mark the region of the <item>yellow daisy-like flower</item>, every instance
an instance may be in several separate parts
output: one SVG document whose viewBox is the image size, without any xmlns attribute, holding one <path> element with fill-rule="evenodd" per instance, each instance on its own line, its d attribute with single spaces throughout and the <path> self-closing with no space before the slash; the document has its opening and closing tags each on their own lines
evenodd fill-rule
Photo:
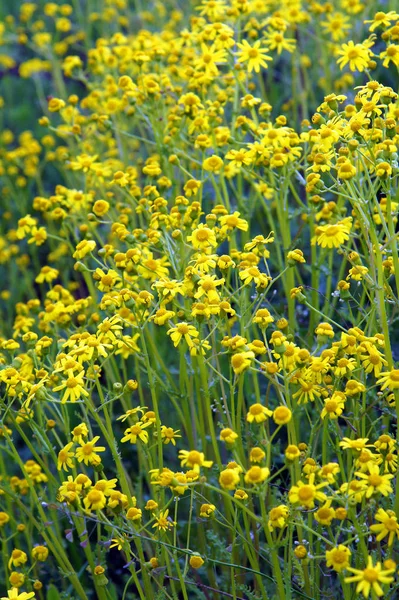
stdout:
<svg viewBox="0 0 399 600">
<path fill-rule="evenodd" d="M 219 482 L 222 488 L 228 490 L 235 490 L 240 481 L 240 476 L 239 472 L 235 469 L 228 468 L 223 470 L 222 470 L 219 476 Z"/>
<path fill-rule="evenodd" d="M 272 411 L 266 407 L 259 403 L 255 403 L 249 407 L 249 410 L 247 414 L 246 419 L 249 423 L 254 423 L 252 422 L 260 423 L 264 422 L 267 418 L 273 415 L 273 411 Z"/>
<path fill-rule="evenodd" d="M 62 383 L 54 388 L 53 387 L 53 391 L 65 390 L 61 400 L 62 403 L 71 402 L 75 402 L 83 396 L 88 397 L 89 395 L 88 391 L 84 387 L 83 373 L 77 373 L 79 374 L 71 375 L 62 381 Z"/>
<path fill-rule="evenodd" d="M 144 423 L 140 421 L 125 430 L 125 434 L 121 441 L 122 443 L 126 442 L 130 442 L 132 444 L 136 444 L 139 438 L 143 443 L 147 444 L 149 437 L 148 433 L 145 429 L 151 425 L 151 422 Z"/>
<path fill-rule="evenodd" d="M 315 236 L 312 240 L 312 244 L 316 243 L 323 248 L 336 248 L 348 241 L 352 223 L 351 217 L 348 217 L 334 224 L 330 224 L 316 227 Z"/>
<path fill-rule="evenodd" d="M 73 445 L 73 441 L 72 441 L 59 451 L 58 455 L 57 468 L 59 470 L 63 470 L 67 471 L 69 468 L 73 468 L 73 463 L 71 459 L 74 457 L 74 452 L 70 451 Z"/>
<path fill-rule="evenodd" d="M 380 474 L 379 466 L 374 463 L 370 462 L 367 464 L 369 473 L 356 472 L 355 475 L 360 478 L 364 480 L 367 485 L 366 498 L 370 498 L 374 494 L 378 492 L 385 496 L 392 493 L 393 489 L 390 481 L 394 476 L 391 474 Z"/>
<path fill-rule="evenodd" d="M 100 463 L 101 459 L 98 453 L 105 452 L 106 448 L 102 446 L 96 446 L 96 442 L 101 438 L 99 436 L 95 436 L 90 442 L 84 442 L 83 439 L 80 443 L 80 447 L 76 448 L 76 457 L 79 462 L 83 462 L 87 465 L 91 464 L 96 465 Z"/>
<path fill-rule="evenodd" d="M 349 42 L 343 44 L 338 52 L 340 58 L 336 61 L 342 70 L 348 63 L 350 71 L 356 71 L 363 72 L 368 66 L 370 58 L 370 50 L 363 44 L 355 44 L 351 39 Z"/>
<path fill-rule="evenodd" d="M 380 584 L 386 585 L 392 583 L 394 579 L 391 575 L 395 572 L 395 569 L 388 569 L 382 570 L 380 561 L 374 565 L 371 555 L 368 558 L 367 567 L 363 570 L 355 569 L 347 566 L 347 570 L 354 574 L 353 576 L 344 578 L 346 583 L 358 582 L 356 589 L 357 594 L 363 593 L 364 598 L 368 598 L 372 591 L 376 596 L 381 597 L 385 594 Z"/>
<path fill-rule="evenodd" d="M 193 341 L 192 338 L 198 338 L 199 333 L 194 326 L 184 322 L 178 324 L 174 327 L 169 329 L 167 333 L 171 338 L 173 342 L 175 347 L 177 347 L 183 338 L 186 342 L 190 349 L 193 345 Z"/>
<path fill-rule="evenodd" d="M 335 517 L 335 510 L 331 507 L 332 499 L 328 498 L 324 505 L 319 508 L 315 513 L 315 517 L 316 521 L 322 525 L 330 526 L 332 521 Z"/>
<path fill-rule="evenodd" d="M 235 442 L 238 438 L 239 437 L 237 433 L 235 432 L 230 428 L 225 428 L 221 430 L 220 435 L 220 440 L 228 444 L 234 444 Z"/>
<path fill-rule="evenodd" d="M 2 596 L 1 600 L 29 600 L 35 596 L 35 592 L 19 592 L 18 588 L 13 587 L 12 589 L 7 591 L 7 597 Z"/>
<path fill-rule="evenodd" d="M 98 510 L 102 510 L 106 505 L 107 500 L 106 497 L 102 491 L 94 488 L 88 492 L 83 501 L 85 507 L 87 511 Z"/>
<path fill-rule="evenodd" d="M 199 473 L 201 467 L 210 468 L 214 462 L 205 459 L 204 453 L 196 450 L 186 451 L 188 450 L 179 450 L 179 458 L 181 461 L 181 465 L 188 467 L 198 473 Z"/>
<path fill-rule="evenodd" d="M 11 569 L 12 566 L 19 567 L 23 565 L 27 562 L 28 558 L 26 553 L 18 548 L 14 548 L 16 549 L 12 550 L 8 564 L 8 568 Z"/>
<path fill-rule="evenodd" d="M 268 528 L 272 531 L 277 528 L 282 529 L 287 526 L 287 521 L 289 510 L 287 506 L 283 505 L 279 505 L 279 506 L 272 508 L 269 513 Z"/>
<path fill-rule="evenodd" d="M 336 547 L 330 550 L 326 550 L 326 558 L 327 566 L 332 568 L 338 573 L 348 568 L 350 563 L 350 559 L 351 553 L 350 549 L 345 546 L 341 544 Z"/>
<path fill-rule="evenodd" d="M 377 384 L 381 384 L 381 391 L 387 388 L 392 391 L 399 388 L 399 369 L 392 369 L 388 372 L 382 372 L 380 378 L 377 380 Z"/>
<path fill-rule="evenodd" d="M 215 232 L 204 224 L 200 223 L 196 229 L 194 229 L 191 235 L 187 237 L 187 241 L 191 242 L 192 246 L 196 249 L 205 250 L 211 247 L 216 247 L 217 245 L 216 237 Z"/>
<path fill-rule="evenodd" d="M 182 437 L 179 433 L 180 430 L 173 430 L 173 428 L 162 425 L 161 428 L 161 435 L 163 443 L 166 444 L 172 443 L 172 445 L 176 446 L 176 438 L 180 438 Z"/>
<path fill-rule="evenodd" d="M 335 419 L 339 417 L 342 413 L 345 406 L 345 402 L 346 398 L 344 392 L 334 392 L 332 396 L 324 400 L 324 407 L 321 413 L 321 418 L 323 419 L 327 416 L 331 419 Z"/>
<path fill-rule="evenodd" d="M 369 526 L 372 532 L 377 534 L 376 540 L 380 541 L 386 537 L 388 537 L 388 546 L 392 546 L 396 535 L 399 540 L 399 526 L 397 517 L 394 511 L 390 510 L 386 511 L 380 507 L 375 515 L 375 519 L 380 523 Z"/>
<path fill-rule="evenodd" d="M 308 482 L 297 481 L 297 484 L 292 486 L 289 492 L 289 501 L 293 504 L 298 504 L 302 507 L 310 509 L 315 507 L 315 500 L 325 501 L 327 497 L 325 493 L 320 490 L 329 484 L 327 482 L 323 482 L 317 485 L 314 484 L 315 474 L 311 472 Z"/>
<path fill-rule="evenodd" d="M 248 72 L 254 71 L 259 74 L 261 66 L 266 69 L 268 68 L 267 61 L 272 61 L 272 57 L 268 56 L 267 52 L 267 48 L 261 48 L 261 40 L 257 40 L 252 46 L 245 40 L 241 43 L 236 43 L 239 50 L 237 53 L 238 61 L 240 63 L 246 63 Z"/>
<path fill-rule="evenodd" d="M 176 524 L 169 516 L 169 511 L 168 509 L 164 511 L 161 511 L 158 517 L 156 517 L 156 522 L 152 525 L 154 526 L 151 527 L 159 529 L 157 530 L 167 531 L 173 528 Z"/>
<path fill-rule="evenodd" d="M 252 359 L 256 357 L 253 351 L 245 351 L 243 352 L 239 352 L 233 355 L 231 359 L 231 365 L 235 374 L 240 375 L 244 371 L 250 367 Z"/>
<path fill-rule="evenodd" d="M 254 485 L 261 483 L 268 478 L 270 474 L 270 470 L 266 467 L 261 467 L 257 465 L 254 465 L 247 471 L 244 477 L 245 482 Z"/>
<path fill-rule="evenodd" d="M 364 448 L 373 447 L 373 444 L 367 444 L 368 440 L 368 438 L 359 438 L 352 440 L 350 438 L 344 437 L 343 438 L 339 445 L 344 449 L 352 449 L 360 452 L 360 451 L 364 449 Z"/>
<path fill-rule="evenodd" d="M 399 14 L 394 11 L 390 11 L 386 13 L 382 11 L 379 11 L 375 14 L 373 19 L 364 21 L 365 24 L 371 23 L 369 30 L 372 32 L 379 27 L 389 27 L 391 22 L 391 21 L 395 21 L 399 19 Z"/>
</svg>

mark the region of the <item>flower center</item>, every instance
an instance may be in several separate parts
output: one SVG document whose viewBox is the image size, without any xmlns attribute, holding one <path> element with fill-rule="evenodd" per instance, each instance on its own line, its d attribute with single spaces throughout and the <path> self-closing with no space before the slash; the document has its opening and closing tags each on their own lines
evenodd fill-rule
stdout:
<svg viewBox="0 0 399 600">
<path fill-rule="evenodd" d="M 200 241 L 207 241 L 209 238 L 209 233 L 205 230 L 201 229 L 203 230 L 198 231 L 196 235 L 197 239 Z"/>
<path fill-rule="evenodd" d="M 371 486 L 376 487 L 377 487 L 381 484 L 383 480 L 381 476 L 377 474 L 371 474 L 368 479 Z"/>
<path fill-rule="evenodd" d="M 298 496 L 301 501 L 306 501 L 312 499 L 314 496 L 314 490 L 312 486 L 308 485 L 303 485 L 305 486 L 300 487 L 298 492 Z"/>
<path fill-rule="evenodd" d="M 248 56 L 252 59 L 254 59 L 258 57 L 258 50 L 255 48 L 253 48 L 248 51 Z"/>
<path fill-rule="evenodd" d="M 202 461 L 201 460 L 201 456 L 199 452 L 197 451 L 191 451 L 188 455 L 188 461 L 192 464 L 198 464 L 200 465 Z"/>
<path fill-rule="evenodd" d="M 372 583 L 378 580 L 378 578 L 379 574 L 377 570 L 372 568 L 368 568 L 363 571 L 363 577 L 367 582 Z"/>
<path fill-rule="evenodd" d="M 326 411 L 330 413 L 335 412 L 338 407 L 338 403 L 334 400 L 331 400 L 327 401 L 325 406 L 326 410 Z"/>
</svg>

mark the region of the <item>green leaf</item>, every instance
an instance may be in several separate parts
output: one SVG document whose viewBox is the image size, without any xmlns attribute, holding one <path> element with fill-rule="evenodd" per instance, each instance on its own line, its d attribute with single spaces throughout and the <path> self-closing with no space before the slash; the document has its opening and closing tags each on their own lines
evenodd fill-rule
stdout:
<svg viewBox="0 0 399 600">
<path fill-rule="evenodd" d="M 47 600 L 61 600 L 60 594 L 59 593 L 56 587 L 52 584 L 50 584 L 47 590 L 46 599 Z"/>
</svg>

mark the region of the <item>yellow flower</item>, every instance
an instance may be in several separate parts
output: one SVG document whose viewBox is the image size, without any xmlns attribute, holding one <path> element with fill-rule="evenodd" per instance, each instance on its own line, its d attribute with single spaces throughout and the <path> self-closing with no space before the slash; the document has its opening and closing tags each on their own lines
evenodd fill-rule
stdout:
<svg viewBox="0 0 399 600">
<path fill-rule="evenodd" d="M 351 39 L 349 42 L 343 44 L 338 52 L 339 58 L 337 62 L 341 69 L 348 64 L 351 71 L 356 71 L 363 72 L 368 66 L 370 58 L 370 50 L 363 44 L 355 44 Z"/>
<path fill-rule="evenodd" d="M 226 443 L 230 444 L 234 444 L 235 442 L 238 438 L 238 434 L 231 429 L 229 428 L 225 428 L 221 430 L 220 435 L 220 440 Z"/>
<path fill-rule="evenodd" d="M 252 47 L 245 39 L 242 43 L 236 43 L 239 50 L 237 53 L 238 61 L 240 63 L 247 63 L 248 72 L 252 72 L 253 70 L 257 73 L 259 73 L 261 67 L 266 68 L 268 67 L 267 62 L 273 59 L 267 55 L 267 48 L 261 48 L 261 41 L 257 40 Z"/>
<path fill-rule="evenodd" d="M 6 512 L 2 511 L 0 513 L 0 527 L 2 527 L 7 523 L 10 521 L 10 517 Z"/>
<path fill-rule="evenodd" d="M 319 508 L 315 513 L 315 517 L 316 521 L 322 525 L 330 526 L 332 521 L 335 517 L 335 509 L 331 508 L 331 504 L 332 500 L 328 498 L 324 505 Z"/>
<path fill-rule="evenodd" d="M 171 328 L 167 332 L 167 334 L 170 335 L 175 347 L 177 347 L 183 338 L 186 342 L 190 349 L 193 345 L 193 341 L 192 338 L 198 338 L 199 333 L 194 326 L 184 322 L 182 322 Z"/>
<path fill-rule="evenodd" d="M 381 391 L 387 388 L 390 390 L 394 390 L 399 389 L 399 369 L 392 369 L 388 372 L 382 372 L 380 377 L 377 381 L 377 384 L 381 384 Z"/>
<path fill-rule="evenodd" d="M 43 227 L 38 228 L 34 227 L 33 227 L 31 231 L 31 236 L 28 241 L 28 244 L 34 244 L 37 246 L 41 246 L 46 241 L 47 237 L 47 232 L 45 228 Z"/>
<path fill-rule="evenodd" d="M 124 436 L 121 440 L 122 443 L 126 442 L 130 442 L 132 444 L 136 444 L 139 438 L 144 444 L 148 444 L 149 437 L 148 433 L 145 429 L 151 425 L 151 422 L 144 423 L 139 421 L 125 430 Z"/>
<path fill-rule="evenodd" d="M 298 446 L 290 444 L 286 449 L 285 451 L 285 455 L 287 459 L 292 461 L 299 457 L 300 455 L 300 451 L 298 447 Z"/>
<path fill-rule="evenodd" d="M 205 225 L 200 223 L 196 229 L 194 229 L 191 235 L 187 237 L 187 241 L 191 242 L 192 246 L 196 249 L 205 250 L 211 247 L 216 247 L 217 243 L 216 239 L 215 232 Z"/>
<path fill-rule="evenodd" d="M 306 262 L 305 257 L 304 259 L 303 252 L 299 249 L 295 249 L 293 250 L 288 252 L 287 255 L 287 259 L 289 264 L 304 263 Z"/>
<path fill-rule="evenodd" d="M 148 252 L 145 258 L 142 259 L 137 268 L 138 274 L 144 278 L 151 281 L 156 281 L 157 279 L 166 277 L 169 273 L 168 269 L 169 263 L 166 256 L 164 256 L 158 259 L 155 259 L 152 252 Z"/>
<path fill-rule="evenodd" d="M 274 322 L 274 319 L 270 314 L 269 310 L 265 308 L 261 309 L 258 309 L 255 314 L 253 318 L 253 322 L 257 324 L 262 328 L 266 328 L 269 324 Z"/>
<path fill-rule="evenodd" d="M 89 253 L 93 251 L 96 246 L 96 242 L 92 240 L 83 240 L 77 244 L 76 249 L 72 256 L 74 258 L 79 260 L 83 258 Z"/>
<path fill-rule="evenodd" d="M 387 68 L 389 67 L 391 60 L 395 66 L 399 68 L 399 45 L 390 44 L 386 46 L 386 50 L 380 53 L 380 59 L 383 59 L 383 66 Z"/>
<path fill-rule="evenodd" d="M 265 42 L 267 43 L 269 50 L 277 50 L 277 53 L 280 55 L 283 50 L 293 53 L 296 47 L 296 40 L 292 38 L 285 38 L 281 31 L 275 31 L 272 29 L 266 33 L 265 38 Z"/>
<path fill-rule="evenodd" d="M 24 217 L 18 220 L 18 227 L 16 233 L 17 238 L 19 239 L 23 239 L 27 234 L 31 232 L 32 228 L 36 226 L 37 221 L 28 214 Z"/>
<path fill-rule="evenodd" d="M 355 473 L 356 476 L 364 480 L 367 485 L 366 498 L 370 498 L 374 494 L 378 492 L 385 496 L 392 493 L 393 489 L 390 481 L 394 476 L 391 474 L 387 474 L 381 475 L 378 465 L 368 462 L 368 473 L 356 472 Z"/>
<path fill-rule="evenodd" d="M 17 588 L 21 588 L 25 581 L 25 577 L 23 573 L 15 572 L 17 571 L 12 571 L 10 574 L 9 578 L 9 582 L 13 587 Z"/>
<path fill-rule="evenodd" d="M 301 506 L 309 509 L 314 508 L 315 500 L 326 501 L 326 495 L 320 490 L 328 484 L 327 482 L 323 482 L 317 485 L 314 485 L 315 474 L 311 473 L 307 483 L 303 483 L 302 481 L 298 481 L 297 484 L 292 486 L 289 492 L 289 501 L 294 504 L 300 504 Z"/>
<path fill-rule="evenodd" d="M 273 420 L 274 420 L 276 424 L 281 425 L 286 424 L 291 421 L 292 417 L 292 412 L 288 407 L 284 406 L 278 406 L 273 412 Z"/>
<path fill-rule="evenodd" d="M 107 499 L 103 492 L 94 488 L 88 492 L 83 501 L 85 507 L 87 511 L 96 510 L 102 510 L 106 505 Z"/>
<path fill-rule="evenodd" d="M 195 67 L 199 70 L 203 70 L 205 74 L 211 77 L 214 77 L 218 75 L 219 71 L 216 64 L 222 64 L 226 62 L 226 51 L 222 48 L 218 49 L 214 46 L 208 46 L 202 42 L 201 47 L 201 54 L 194 62 Z"/>
<path fill-rule="evenodd" d="M 239 499 L 237 500 L 243 501 L 247 500 L 249 496 L 248 495 L 245 491 L 245 490 L 240 489 L 236 489 L 234 494 L 234 498 Z"/>
<path fill-rule="evenodd" d="M 71 459 L 75 456 L 74 452 L 69 451 L 73 445 L 73 441 L 72 441 L 59 451 L 58 455 L 57 470 L 63 470 L 67 471 L 69 468 L 73 468 L 73 463 Z"/>
<path fill-rule="evenodd" d="M 73 376 L 72 375 L 62 381 L 62 383 L 54 388 L 53 387 L 53 391 L 65 390 L 61 400 L 62 403 L 65 403 L 69 401 L 74 402 L 80 399 L 82 395 L 88 398 L 89 394 L 88 392 L 84 387 L 83 373 L 80 373 Z"/>
<path fill-rule="evenodd" d="M 347 570 L 356 575 L 344 578 L 346 583 L 358 582 L 356 589 L 357 594 L 363 593 L 364 598 L 368 598 L 371 592 L 380 597 L 384 596 L 384 592 L 380 584 L 388 584 L 392 583 L 394 579 L 391 575 L 395 572 L 395 569 L 390 569 L 382 570 L 380 561 L 373 565 L 373 561 L 371 556 L 368 556 L 367 567 L 363 570 L 355 569 L 347 566 Z"/>
<path fill-rule="evenodd" d="M 252 360 L 255 356 L 254 352 L 250 351 L 245 351 L 243 352 L 239 352 L 233 355 L 231 359 L 231 365 L 235 374 L 240 375 L 244 371 L 250 367 Z"/>
<path fill-rule="evenodd" d="M 41 562 L 45 562 L 47 560 L 49 553 L 49 551 L 47 547 L 42 545 L 36 545 L 32 550 L 32 558 Z"/>
<path fill-rule="evenodd" d="M 378 11 L 374 16 L 374 18 L 370 20 L 364 20 L 364 24 L 371 23 L 369 30 L 373 31 L 379 27 L 389 27 L 391 22 L 391 21 L 395 21 L 399 19 L 399 14 L 394 11 L 390 11 L 386 13 L 382 11 Z"/>
<path fill-rule="evenodd" d="M 204 453 L 196 450 L 186 451 L 188 450 L 179 450 L 179 457 L 182 466 L 186 466 L 192 469 L 199 474 L 201 467 L 210 468 L 214 462 L 205 459 Z"/>
<path fill-rule="evenodd" d="M 249 407 L 249 410 L 245 419 L 250 423 L 254 422 L 259 423 L 263 422 L 269 417 L 273 415 L 272 411 L 259 403 L 255 403 Z"/>
<path fill-rule="evenodd" d="M 176 523 L 170 519 L 169 515 L 169 511 L 168 509 L 164 511 L 161 511 L 158 517 L 156 517 L 156 522 L 152 525 L 154 526 L 151 527 L 159 529 L 157 530 L 167 531 L 173 528 Z"/>
<path fill-rule="evenodd" d="M 236 469 L 227 468 L 221 471 L 219 477 L 219 483 L 223 489 L 232 490 L 236 488 L 240 481 L 240 476 Z"/>
<path fill-rule="evenodd" d="M 173 430 L 173 428 L 162 425 L 161 428 L 161 436 L 164 444 L 167 444 L 172 443 L 175 447 L 176 443 L 176 438 L 181 438 L 181 435 L 179 433 L 180 430 Z"/>
<path fill-rule="evenodd" d="M 80 423 L 79 425 L 75 426 L 71 433 L 72 433 L 73 439 L 72 437 L 73 442 L 80 442 L 82 438 L 86 438 L 88 436 L 89 432 L 87 425 L 84 423 Z"/>
<path fill-rule="evenodd" d="M 315 332 L 316 335 L 321 336 L 332 338 L 334 337 L 334 331 L 332 327 L 329 323 L 322 322 L 316 327 Z"/>
<path fill-rule="evenodd" d="M 21 592 L 20 594 L 18 588 L 11 588 L 13 589 L 7 591 L 8 596 L 6 597 L 2 596 L 1 600 L 29 600 L 35 596 L 35 592 Z"/>
<path fill-rule="evenodd" d="M 367 444 L 368 440 L 368 438 L 359 438 L 352 440 L 350 438 L 344 437 L 343 438 L 339 445 L 344 449 L 353 449 L 357 451 L 360 451 L 364 449 L 364 448 L 373 447 L 373 444 Z"/>
<path fill-rule="evenodd" d="M 80 443 L 80 447 L 76 448 L 76 457 L 79 462 L 83 462 L 87 465 L 97 465 L 101 463 L 101 459 L 97 453 L 101 452 L 105 452 L 106 448 L 102 446 L 95 446 L 96 442 L 101 438 L 99 436 L 95 436 L 90 442 L 84 442 L 83 439 Z"/>
<path fill-rule="evenodd" d="M 11 555 L 8 563 L 8 567 L 10 570 L 11 566 L 13 566 L 18 567 L 24 565 L 27 561 L 28 559 L 27 554 L 23 551 L 19 549 L 15 548 L 11 553 Z"/>
<path fill-rule="evenodd" d="M 365 385 L 358 381 L 353 379 L 349 379 L 346 383 L 345 388 L 345 394 L 348 396 L 353 396 L 363 392 L 367 390 L 366 389 Z"/>
<path fill-rule="evenodd" d="M 250 456 L 250 462 L 257 463 L 262 461 L 266 456 L 265 452 L 259 447 L 255 447 L 251 449 Z"/>
<path fill-rule="evenodd" d="M 204 563 L 205 562 L 199 554 L 195 554 L 190 557 L 189 562 L 190 566 L 195 569 L 199 569 Z"/>
<path fill-rule="evenodd" d="M 38 283 L 43 283 L 45 282 L 50 283 L 59 276 L 59 272 L 57 269 L 47 266 L 43 266 L 45 267 L 42 267 L 39 274 L 34 280 Z"/>
<path fill-rule="evenodd" d="M 220 224 L 222 225 L 222 229 L 226 231 L 237 229 L 244 231 L 248 231 L 248 222 L 244 219 L 240 218 L 240 213 L 236 211 L 230 215 L 220 216 Z"/>
<path fill-rule="evenodd" d="M 142 516 L 142 510 L 136 507 L 130 507 L 127 512 L 126 515 L 126 519 L 128 520 L 137 521 L 141 520 Z"/>
<path fill-rule="evenodd" d="M 271 278 L 265 274 L 260 271 L 258 267 L 254 266 L 249 266 L 239 271 L 239 276 L 243 281 L 244 285 L 250 285 L 253 281 L 258 288 L 266 288 Z"/>
<path fill-rule="evenodd" d="M 327 416 L 332 419 L 338 418 L 342 413 L 345 407 L 345 402 L 346 398 L 344 392 L 334 392 L 332 396 L 324 399 L 324 407 L 321 413 L 321 418 L 323 419 Z"/>
<path fill-rule="evenodd" d="M 266 467 L 262 467 L 255 465 L 250 468 L 246 473 L 244 477 L 245 482 L 255 485 L 263 482 L 268 478 L 270 474 L 270 470 Z"/>
<path fill-rule="evenodd" d="M 331 35 L 332 40 L 336 42 L 341 40 L 345 38 L 346 33 L 351 27 L 348 16 L 342 13 L 336 12 L 335 13 L 327 14 L 326 21 L 321 22 L 322 27 Z"/>
<path fill-rule="evenodd" d="M 287 521 L 289 510 L 287 506 L 283 505 L 279 505 L 279 506 L 272 508 L 269 513 L 268 528 L 272 531 L 277 528 L 282 529 L 287 526 Z"/>
<path fill-rule="evenodd" d="M 380 541 L 386 537 L 388 537 L 388 546 L 392 546 L 395 536 L 399 539 L 399 526 L 398 522 L 397 517 L 394 511 L 390 510 L 385 511 L 383 508 L 379 508 L 374 518 L 381 523 L 375 524 L 370 526 L 370 530 L 374 533 L 378 534 L 376 538 L 377 541 Z"/>
<path fill-rule="evenodd" d="M 204 170 L 212 172 L 216 174 L 220 173 L 223 167 L 223 161 L 220 157 L 216 155 L 212 155 L 204 160 L 203 162 L 203 166 Z M 194 244 L 192 245 L 195 247 L 200 247 L 198 246 L 194 246 Z M 189 238 L 188 239 L 190 242 Z"/>
<path fill-rule="evenodd" d="M 349 239 L 352 221 L 351 216 L 343 220 L 338 222 L 335 224 L 319 226 L 316 228 L 315 237 L 311 240 L 313 245 L 315 242 L 323 248 L 337 248 Z"/>
<path fill-rule="evenodd" d="M 326 550 L 326 556 L 327 566 L 332 568 L 338 573 L 348 568 L 350 563 L 350 558 L 351 554 L 350 549 L 345 546 L 341 544 L 336 547 L 330 550 Z"/>
<path fill-rule="evenodd" d="M 294 549 L 294 553 L 295 557 L 301 560 L 305 559 L 307 557 L 308 553 L 307 547 L 301 544 L 300 544 Z"/>
<path fill-rule="evenodd" d="M 202 504 L 200 508 L 200 517 L 204 518 L 208 518 L 213 514 L 216 509 L 216 506 L 212 504 Z"/>
</svg>

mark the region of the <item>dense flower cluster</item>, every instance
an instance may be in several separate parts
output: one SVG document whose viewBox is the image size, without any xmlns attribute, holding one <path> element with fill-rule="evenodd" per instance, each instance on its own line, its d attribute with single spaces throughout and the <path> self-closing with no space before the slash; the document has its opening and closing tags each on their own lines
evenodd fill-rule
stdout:
<svg viewBox="0 0 399 600">
<path fill-rule="evenodd" d="M 399 544 L 399 503 L 398 454 L 399 374 L 396 327 L 399 303 L 398 192 L 399 99 L 399 13 L 359 0 L 320 2 L 245 0 L 204 0 L 187 5 L 186 15 L 172 2 L 151 2 L 151 10 L 132 9 L 125 0 L 105 0 L 103 10 L 84 12 L 80 3 L 20 3 L 18 16 L 6 15 L 0 23 L 0 65 L 11 83 L 19 77 L 38 99 L 25 131 L 17 124 L 10 98 L 0 97 L 1 276 L 0 379 L 0 533 L 2 541 L 1 591 L 11 599 L 76 597 L 80 599 L 141 598 L 204 598 L 314 598 L 394 597 L 399 581 L 395 559 Z"/>
</svg>

